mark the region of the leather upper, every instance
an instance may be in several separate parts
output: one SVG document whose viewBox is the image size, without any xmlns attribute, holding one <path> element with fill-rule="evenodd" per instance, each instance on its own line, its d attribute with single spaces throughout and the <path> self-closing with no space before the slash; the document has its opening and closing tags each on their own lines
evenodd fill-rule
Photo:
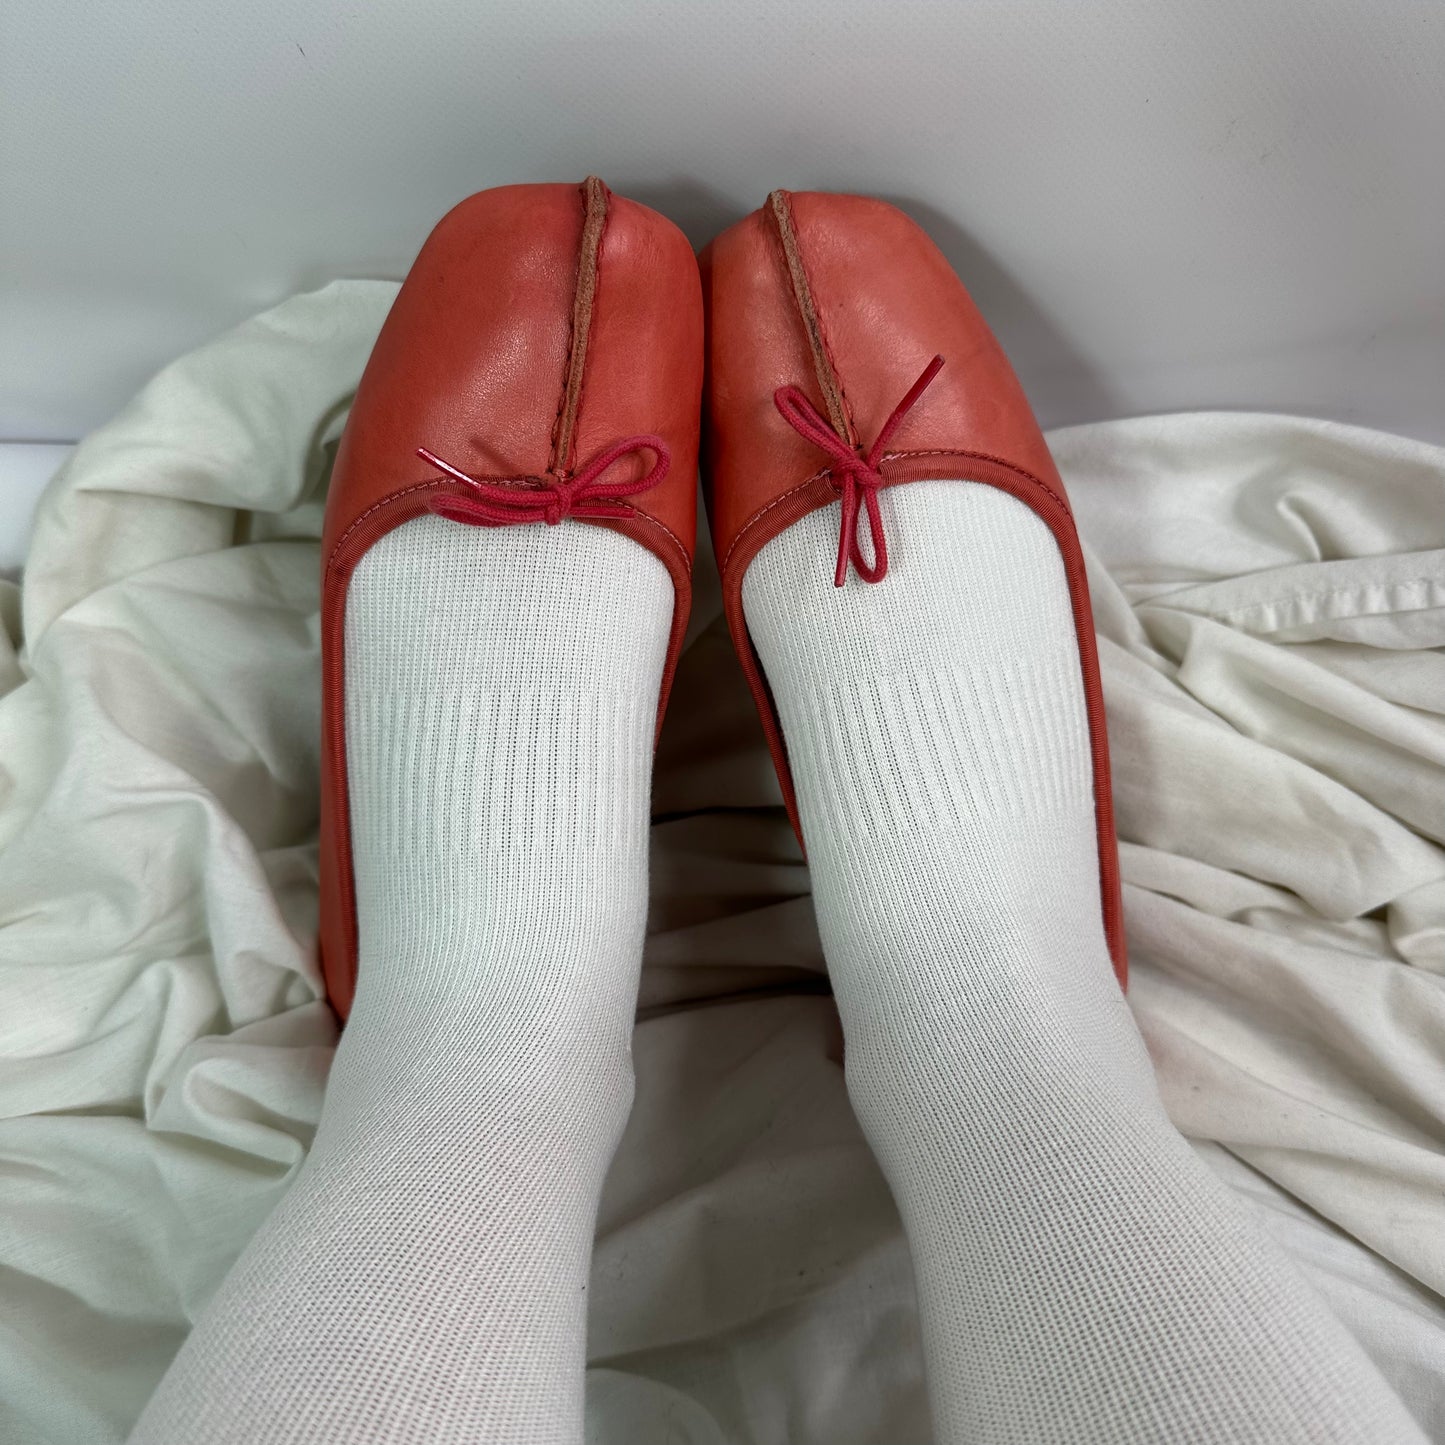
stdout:
<svg viewBox="0 0 1445 1445">
<path fill-rule="evenodd" d="M 414 263 L 374 346 L 340 444 L 326 511 L 322 556 L 330 559 L 338 542 L 367 510 L 413 485 L 434 484 L 438 473 L 415 454 L 422 445 L 476 477 L 539 477 L 550 471 L 573 337 L 573 304 L 585 214 L 585 190 L 573 185 L 518 185 L 482 192 L 460 203 L 437 224 Z M 670 444 L 673 465 L 666 482 L 630 502 L 637 511 L 662 523 L 690 557 L 694 543 L 698 420 L 702 362 L 702 311 L 696 257 L 674 224 L 644 206 L 609 193 L 597 260 L 597 282 L 570 461 L 573 470 L 619 437 L 656 432 Z"/>
<path fill-rule="evenodd" d="M 784 193 L 817 307 L 821 347 L 838 378 L 853 442 L 866 449 L 931 357 L 940 353 L 946 364 L 894 437 L 889 455 L 935 451 L 974 453 L 1006 462 L 1063 490 L 1054 464 L 1010 363 L 947 261 L 924 231 L 895 207 L 871 198 L 823 193 Z M 787 425 L 772 402 L 776 388 L 797 384 L 828 414 L 771 203 L 719 236 L 701 257 L 708 312 L 708 370 L 705 437 L 705 486 L 718 561 L 746 565 L 733 548 L 749 522 L 825 464 L 821 454 Z M 834 500 L 830 489 L 817 493 L 818 506 Z"/>
<path fill-rule="evenodd" d="M 668 568 L 674 584 L 674 616 L 659 705 L 659 723 L 683 638 L 690 604 L 703 355 L 700 281 L 692 249 L 679 230 L 662 217 L 590 180 L 583 185 L 520 185 L 483 192 L 457 205 L 435 228 L 412 267 L 374 346 L 337 453 L 323 532 L 322 668 L 323 718 L 320 941 L 328 995 L 343 1017 L 349 1009 L 355 982 L 356 920 L 350 849 L 344 722 L 344 622 L 347 585 L 358 560 L 385 532 L 471 490 L 416 455 L 420 446 L 477 480 L 533 489 L 582 472 L 591 460 L 626 438 L 658 436 L 669 450 L 671 466 L 662 482 L 617 504 L 619 517 L 581 519 L 628 536 L 653 551 Z M 644 477 L 655 458 L 640 451 L 621 457 L 607 472 L 609 482 Z"/>
</svg>

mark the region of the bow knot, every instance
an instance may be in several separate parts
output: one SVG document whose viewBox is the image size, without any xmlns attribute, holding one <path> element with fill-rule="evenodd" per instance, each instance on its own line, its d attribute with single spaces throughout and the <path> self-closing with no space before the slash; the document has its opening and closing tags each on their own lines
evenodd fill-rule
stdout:
<svg viewBox="0 0 1445 1445">
<path fill-rule="evenodd" d="M 615 518 L 628 516 L 631 510 L 621 499 L 652 489 L 665 478 L 670 467 L 670 451 L 661 437 L 649 434 L 625 438 L 606 449 L 571 478 L 564 473 L 502 480 L 475 478 L 446 462 L 425 447 L 417 448 L 417 455 L 470 490 L 466 495 L 451 493 L 431 497 L 427 506 L 434 514 L 472 525 L 499 526 L 535 522 L 557 525 L 566 518 Z M 639 479 L 604 481 L 605 473 L 624 457 L 646 451 L 654 453 L 653 467 Z"/>
<path fill-rule="evenodd" d="M 866 583 L 877 583 L 886 575 L 888 565 L 886 540 L 877 494 L 884 481 L 880 468 L 889 440 L 944 364 L 943 356 L 935 356 L 888 418 L 865 455 L 837 433 L 800 388 L 792 384 L 775 390 L 774 404 L 786 422 L 802 436 L 825 452 L 833 460 L 827 474 L 830 482 L 841 494 L 840 534 L 834 580 L 835 588 L 844 586 L 849 563 Z M 867 514 L 873 554 L 871 563 L 864 557 L 859 534 L 859 510 Z"/>
</svg>

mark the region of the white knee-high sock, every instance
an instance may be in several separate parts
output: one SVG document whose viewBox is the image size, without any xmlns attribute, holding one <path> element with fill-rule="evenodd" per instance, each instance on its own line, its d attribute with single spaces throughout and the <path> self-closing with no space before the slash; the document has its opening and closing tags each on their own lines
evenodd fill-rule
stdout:
<svg viewBox="0 0 1445 1445">
<path fill-rule="evenodd" d="M 831 585 L 839 507 L 805 517 L 761 550 L 744 579 L 745 613 L 778 704 L 800 803 L 819 921 L 844 1027 L 849 1093 L 899 1203 L 915 1262 L 930 1391 L 940 1445 L 962 1442 L 1403 1442 L 1421 1437 L 1383 1380 L 1170 1125 L 1155 1090 L 1150 1063 L 1110 969 L 1101 923 L 1087 726 L 1073 626 L 1061 560 L 1046 526 L 1019 501 L 983 485 L 930 481 L 884 492 L 891 570 L 880 584 Z"/>
<path fill-rule="evenodd" d="M 389 534 L 362 560 L 351 583 L 346 616 L 346 725 L 360 947 L 358 993 L 337 1056 L 315 1145 L 295 1185 L 225 1281 L 144 1415 L 133 1440 L 183 1445 L 331 1442 L 530 1445 L 581 1440 L 587 1274 L 598 1195 L 632 1100 L 630 1042 L 645 919 L 651 741 L 674 595 L 664 566 L 635 542 L 577 522 L 486 530 L 426 517 Z"/>
</svg>

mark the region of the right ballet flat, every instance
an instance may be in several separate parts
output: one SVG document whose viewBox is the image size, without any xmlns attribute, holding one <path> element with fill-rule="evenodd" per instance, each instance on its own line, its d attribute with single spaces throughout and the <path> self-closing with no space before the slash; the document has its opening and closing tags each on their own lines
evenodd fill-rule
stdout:
<svg viewBox="0 0 1445 1445">
<path fill-rule="evenodd" d="M 1103 697 L 1084 561 L 1063 483 L 1008 359 L 944 257 L 920 227 L 892 205 L 860 196 L 776 191 L 766 205 L 719 236 L 701 255 L 708 346 L 703 449 L 704 490 L 731 635 L 764 727 L 790 819 L 804 844 L 785 742 L 773 699 L 745 620 L 742 583 L 749 564 L 764 545 L 802 516 L 841 503 L 834 585 L 887 585 L 887 538 L 877 497 L 881 489 L 928 478 L 995 487 L 1024 502 L 1047 524 L 1058 546 L 1068 583 L 1090 734 L 1103 924 L 1116 975 L 1123 985 L 1127 967 Z"/>
</svg>

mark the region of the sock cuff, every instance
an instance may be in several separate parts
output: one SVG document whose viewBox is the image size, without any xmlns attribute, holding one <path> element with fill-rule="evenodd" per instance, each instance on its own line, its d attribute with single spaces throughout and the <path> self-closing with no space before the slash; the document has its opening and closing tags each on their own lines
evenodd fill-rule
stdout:
<svg viewBox="0 0 1445 1445">
<path fill-rule="evenodd" d="M 923 481 L 880 498 L 896 555 L 888 577 L 874 586 L 853 578 L 838 590 L 821 568 L 836 528 L 836 506 L 803 519 L 760 551 L 744 581 L 744 601 L 751 631 L 770 672 L 806 827 L 860 838 L 883 831 L 892 836 L 1092 814 L 1093 771 L 1078 645 L 1057 546 L 1041 520 L 1015 499 L 983 485 Z"/>
<path fill-rule="evenodd" d="M 795 693 L 785 711 L 789 759 L 811 808 L 810 825 L 849 835 L 948 832 L 982 822 L 998 825 L 1071 816 L 1092 807 L 1093 787 L 1086 728 L 1070 695 L 1078 690 L 1077 659 L 1061 656 L 1025 664 L 1002 656 L 950 666 L 919 664 L 837 679 L 821 678 Z"/>
<path fill-rule="evenodd" d="M 427 517 L 406 524 L 378 542 L 352 577 L 346 620 L 347 762 L 354 830 L 373 856 L 403 859 L 419 851 L 438 858 L 515 856 L 562 862 L 604 851 L 646 853 L 651 755 L 660 680 L 671 619 L 672 586 L 663 564 L 632 540 L 580 523 L 488 529 Z"/>
<path fill-rule="evenodd" d="M 527 855 L 542 860 L 606 851 L 645 852 L 649 812 L 650 751 L 656 696 L 619 696 L 593 688 L 569 689 L 555 682 L 552 686 L 443 688 L 383 693 L 361 689 L 349 704 L 351 735 L 348 763 L 351 776 L 368 780 L 354 803 L 363 813 L 370 852 L 405 858 L 420 850 L 435 858 L 469 855 L 481 860 Z"/>
</svg>

